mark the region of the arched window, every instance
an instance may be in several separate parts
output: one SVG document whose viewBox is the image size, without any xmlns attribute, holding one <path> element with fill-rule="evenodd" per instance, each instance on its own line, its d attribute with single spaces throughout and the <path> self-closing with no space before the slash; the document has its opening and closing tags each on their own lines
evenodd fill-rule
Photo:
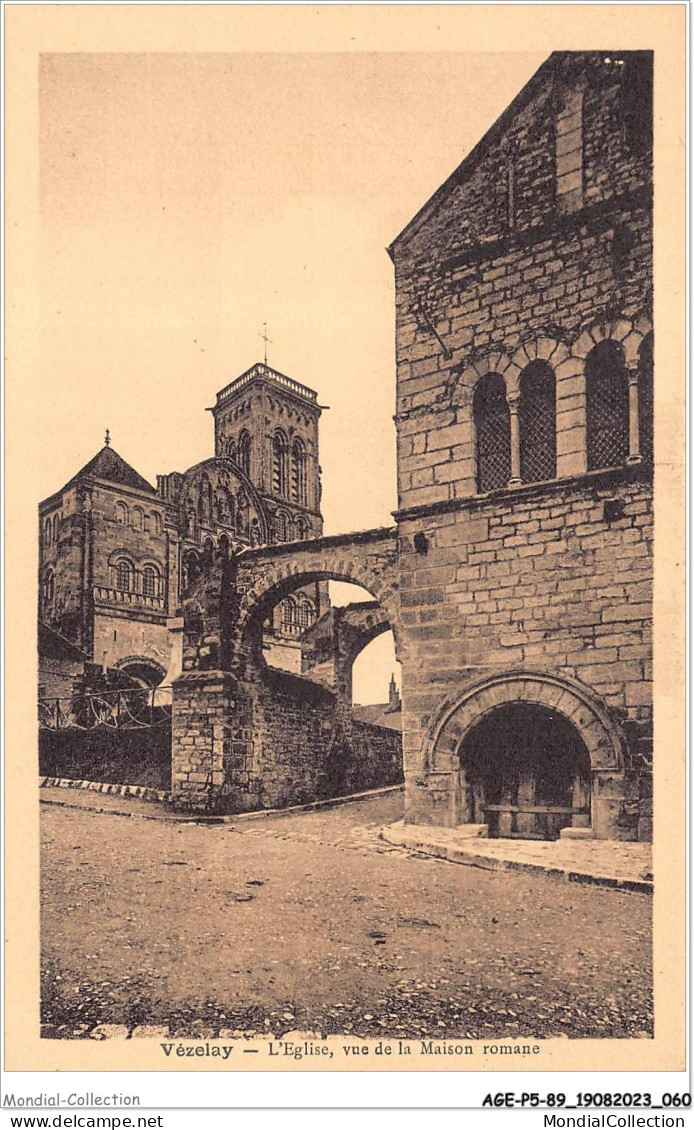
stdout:
<svg viewBox="0 0 694 1130">
<path fill-rule="evenodd" d="M 116 586 L 118 590 L 131 592 L 133 588 L 133 567 L 127 560 L 122 559 L 117 563 Z"/>
<path fill-rule="evenodd" d="M 143 591 L 144 595 L 152 597 L 159 595 L 159 586 L 160 576 L 158 571 L 155 566 L 149 564 L 144 566 L 142 575 Z"/>
<path fill-rule="evenodd" d="M 53 531 L 52 523 L 50 518 L 46 518 L 44 522 L 44 543 L 46 546 L 50 546 L 52 539 L 52 529 Z"/>
<path fill-rule="evenodd" d="M 58 538 L 60 516 L 56 513 L 53 518 L 52 531 L 53 541 L 57 544 Z"/>
<path fill-rule="evenodd" d="M 237 505 L 237 520 L 236 525 L 239 533 L 244 534 L 248 531 L 249 515 L 249 504 L 245 495 L 242 491 L 238 496 Z"/>
<path fill-rule="evenodd" d="M 530 483 L 556 478 L 556 384 L 553 370 L 547 362 L 539 360 L 530 363 L 520 375 L 519 421 L 520 439 L 520 465 L 522 482 Z"/>
<path fill-rule="evenodd" d="M 639 378 L 638 388 L 639 394 L 639 449 L 644 461 L 652 464 L 654 457 L 654 403 L 653 380 L 653 334 L 648 334 L 642 343 L 639 353 L 639 362 L 638 366 Z"/>
<path fill-rule="evenodd" d="M 303 630 L 307 629 L 315 620 L 315 610 L 311 601 L 307 599 L 303 599 L 299 605 L 298 612 L 298 621 L 299 627 Z"/>
<path fill-rule="evenodd" d="M 213 539 L 208 537 L 206 538 L 203 546 L 204 562 L 206 566 L 210 566 L 213 562 L 215 557 L 215 545 Z"/>
<path fill-rule="evenodd" d="M 282 628 L 286 631 L 290 632 L 295 630 L 298 624 L 298 610 L 296 600 L 292 597 L 287 597 L 283 604 L 282 611 Z"/>
<path fill-rule="evenodd" d="M 293 440 L 291 465 L 292 477 L 292 497 L 294 501 L 302 505 L 307 505 L 307 457 L 305 445 L 298 436 Z"/>
<path fill-rule="evenodd" d="M 183 573 L 183 582 L 182 586 L 184 589 L 193 584 L 200 573 L 200 563 L 198 555 L 195 551 L 189 551 L 184 558 Z"/>
<path fill-rule="evenodd" d="M 115 518 L 116 522 L 128 526 L 128 508 L 126 504 L 122 502 L 117 502 L 115 506 Z"/>
<path fill-rule="evenodd" d="M 243 429 L 239 436 L 237 461 L 239 466 L 246 476 L 250 477 L 251 465 L 251 437 L 247 430 Z"/>
<path fill-rule="evenodd" d="M 511 475 L 510 430 L 510 419 L 506 396 L 505 382 L 500 374 L 487 374 L 478 382 L 473 395 L 473 414 L 476 436 L 477 488 L 480 493 L 506 487 Z"/>
<path fill-rule="evenodd" d="M 226 440 L 225 451 L 226 456 L 232 460 L 236 461 L 236 446 L 233 437 Z"/>
<path fill-rule="evenodd" d="M 287 498 L 288 490 L 288 471 L 289 453 L 287 437 L 283 431 L 279 428 L 275 433 L 273 439 L 273 472 L 272 481 L 273 493 Z"/>
<path fill-rule="evenodd" d="M 222 561 L 226 561 L 229 559 L 231 551 L 229 538 L 226 534 L 222 534 L 219 540 L 219 556 Z"/>
<path fill-rule="evenodd" d="M 295 532 L 297 540 L 303 540 L 307 538 L 308 534 L 308 524 L 306 520 L 303 516 L 299 515 L 296 519 L 295 524 Z"/>
<path fill-rule="evenodd" d="M 162 531 L 162 518 L 160 513 L 154 511 L 153 515 L 154 527 L 154 531 L 156 535 L 161 535 Z"/>
<path fill-rule="evenodd" d="M 596 345 L 587 358 L 585 366 L 586 392 L 587 458 L 588 471 L 623 465 L 629 454 L 629 404 L 628 377 L 621 347 L 617 342 L 606 340 Z"/>
<path fill-rule="evenodd" d="M 275 516 L 274 524 L 275 526 L 275 538 L 278 543 L 286 542 L 288 539 L 288 522 L 287 515 L 282 512 L 278 512 Z"/>
<path fill-rule="evenodd" d="M 43 581 L 42 592 L 44 604 L 48 605 L 52 603 L 55 595 L 55 575 L 53 569 L 49 569 L 44 572 Z"/>
<path fill-rule="evenodd" d="M 134 530 L 142 531 L 144 527 L 144 512 L 140 507 L 136 506 L 133 510 L 133 515 L 132 526 Z"/>
</svg>

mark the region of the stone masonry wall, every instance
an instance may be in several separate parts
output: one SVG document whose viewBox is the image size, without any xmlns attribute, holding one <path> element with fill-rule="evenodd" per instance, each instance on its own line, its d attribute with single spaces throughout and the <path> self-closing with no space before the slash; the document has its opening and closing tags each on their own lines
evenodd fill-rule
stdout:
<svg viewBox="0 0 694 1130">
<path fill-rule="evenodd" d="M 592 475 L 567 483 L 505 491 L 469 500 L 464 507 L 400 523 L 401 614 L 408 641 L 408 662 L 403 668 L 404 752 L 406 777 L 412 782 L 425 771 L 422 756 L 428 724 L 442 700 L 485 673 L 523 669 L 548 671 L 577 679 L 599 695 L 627 735 L 628 752 L 622 818 L 623 838 L 648 838 L 651 810 L 649 770 L 651 757 L 652 491 L 648 481 L 628 471 Z M 620 516 L 611 522 L 605 519 L 605 503 L 612 499 L 624 505 Z M 415 534 L 424 532 L 428 545 L 426 554 L 414 549 Z"/>
<path fill-rule="evenodd" d="M 632 151 L 624 126 L 625 68 L 596 54 L 563 63 L 563 72 L 549 70 L 537 80 L 528 101 L 513 113 L 471 169 L 466 163 L 424 210 L 423 218 L 395 241 L 397 396 L 399 505 L 405 508 L 475 494 L 474 430 L 471 411 L 472 388 L 479 378 L 475 363 L 496 353 L 510 358 L 525 345 L 540 342 L 540 350 L 520 359 L 521 367 L 535 356 L 548 357 L 557 374 L 557 432 L 558 476 L 585 471 L 583 358 L 572 361 L 573 346 L 589 326 L 626 319 L 638 324 L 641 336 L 650 329 L 651 285 L 651 177 L 649 160 Z M 567 211 L 561 204 L 557 177 L 563 110 L 573 82 L 582 89 L 582 161 L 571 182 L 581 184 L 580 207 Z M 513 217 L 509 218 L 509 175 L 513 174 Z"/>
<path fill-rule="evenodd" d="M 624 765 L 610 782 L 610 801 L 600 810 L 601 834 L 627 839 L 650 835 L 652 483 L 633 440 L 651 408 L 646 395 L 636 418 L 648 337 L 652 329 L 652 173 L 650 149 L 650 57 L 647 53 L 557 52 L 540 69 L 476 147 L 397 238 L 390 249 L 395 266 L 400 595 L 404 647 L 403 688 L 406 819 L 427 822 L 458 822 L 454 802 L 443 816 L 432 798 L 446 788 L 425 761 L 432 722 L 447 701 L 488 674 L 534 670 L 578 681 L 608 715 L 625 746 Z M 517 468 L 512 487 L 478 495 L 473 390 L 487 372 L 502 376 L 510 415 L 511 449 L 517 459 L 519 374 L 535 359 L 548 363 L 556 382 L 556 478 L 542 484 L 521 484 Z M 630 466 L 587 474 L 586 360 L 595 344 L 611 338 L 630 373 Z"/>
<path fill-rule="evenodd" d="M 402 741 L 399 732 L 352 721 L 333 692 L 313 681 L 267 668 L 242 684 L 223 672 L 189 672 L 174 684 L 172 790 L 175 805 L 200 810 L 230 812 L 290 806 L 402 781 Z"/>
</svg>

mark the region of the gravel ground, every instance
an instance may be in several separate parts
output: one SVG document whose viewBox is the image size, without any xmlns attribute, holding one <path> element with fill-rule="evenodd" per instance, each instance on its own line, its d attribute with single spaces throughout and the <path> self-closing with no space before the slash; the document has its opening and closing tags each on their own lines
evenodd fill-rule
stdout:
<svg viewBox="0 0 694 1130">
<path fill-rule="evenodd" d="M 477 870 L 411 854 L 380 842 L 377 830 L 401 816 L 401 795 L 313 813 L 224 826 L 173 825 L 58 807 L 42 807 L 42 1018 L 45 1037 L 85 1038 L 99 1024 L 166 1026 L 172 1036 L 279 1035 L 291 1031 L 413 1038 L 642 1037 L 652 1036 L 651 898 L 645 894 L 563 884 L 549 877 Z"/>
</svg>

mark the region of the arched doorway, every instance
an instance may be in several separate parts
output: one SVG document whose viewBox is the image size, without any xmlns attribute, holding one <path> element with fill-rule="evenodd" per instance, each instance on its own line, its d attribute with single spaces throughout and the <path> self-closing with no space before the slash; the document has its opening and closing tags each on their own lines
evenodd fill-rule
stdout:
<svg viewBox="0 0 694 1130">
<path fill-rule="evenodd" d="M 120 660 L 115 664 L 115 668 L 132 680 L 134 687 L 152 688 L 161 684 L 165 674 L 165 669 L 160 663 L 147 657 L 133 656 Z"/>
<path fill-rule="evenodd" d="M 515 702 L 500 706 L 483 717 L 470 729 L 460 746 L 461 780 L 466 823 L 487 824 L 489 836 L 546 839 L 556 839 L 563 827 L 590 827 L 590 760 L 587 748 L 576 727 L 566 718 L 545 706 L 526 702 Z"/>
<path fill-rule="evenodd" d="M 468 823 L 488 824 L 487 816 L 496 823 L 492 834 L 557 835 L 561 830 L 561 820 L 549 822 L 541 813 L 548 808 L 570 810 L 549 814 L 601 839 L 627 839 L 620 823 L 625 794 L 625 736 L 613 714 L 589 687 L 574 678 L 549 672 L 518 669 L 489 675 L 462 688 L 443 701 L 431 720 L 418 765 L 405 766 L 409 789 L 405 816 L 406 822 L 456 826 Z M 497 813 L 539 807 L 541 819 L 530 828 L 532 812 L 509 813 L 513 816 L 529 817 L 515 824 Z M 528 768 L 523 783 L 517 766 Z M 538 804 L 530 802 L 533 788 Z"/>
</svg>

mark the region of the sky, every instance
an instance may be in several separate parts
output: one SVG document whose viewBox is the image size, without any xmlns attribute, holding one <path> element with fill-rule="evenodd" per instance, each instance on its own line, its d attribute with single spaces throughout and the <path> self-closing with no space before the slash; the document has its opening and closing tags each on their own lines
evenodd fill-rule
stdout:
<svg viewBox="0 0 694 1130">
<path fill-rule="evenodd" d="M 100 449 L 108 427 L 114 448 L 146 478 L 192 465 L 213 453 L 212 417 L 206 411 L 218 390 L 262 357 L 261 331 L 267 321 L 269 364 L 318 391 L 324 410 L 320 425 L 324 528 L 328 534 L 391 524 L 396 502 L 394 312 L 393 268 L 385 248 L 471 149 L 544 60 L 545 54 L 479 53 L 45 54 L 40 63 L 40 302 L 41 412 L 36 424 L 42 498 L 54 492 Z M 371 645 L 382 669 L 393 663 L 390 636 Z M 356 695 L 376 683 L 355 669 Z"/>
</svg>

